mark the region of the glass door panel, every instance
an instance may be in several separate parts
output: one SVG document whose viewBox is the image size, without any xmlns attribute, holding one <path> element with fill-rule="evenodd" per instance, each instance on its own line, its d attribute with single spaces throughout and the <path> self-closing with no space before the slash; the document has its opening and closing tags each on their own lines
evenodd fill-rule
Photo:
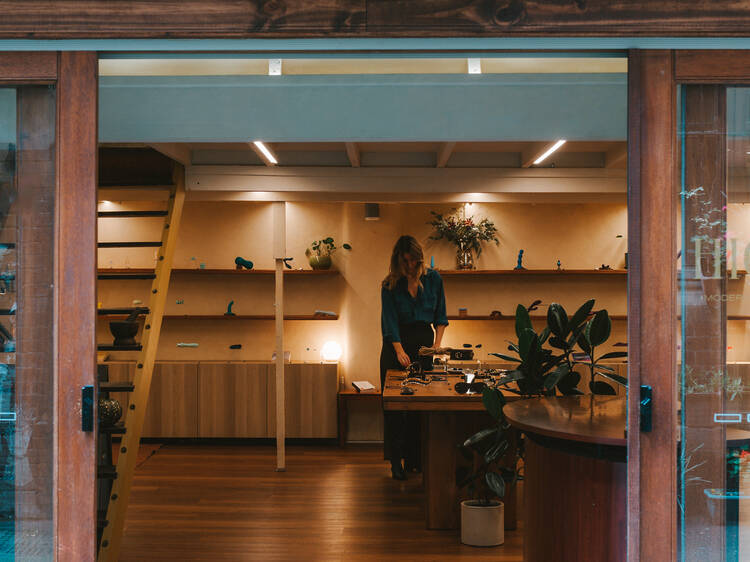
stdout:
<svg viewBox="0 0 750 562">
<path fill-rule="evenodd" d="M 750 89 L 719 85 L 690 85 L 681 87 L 679 130 L 682 159 L 680 198 L 681 247 L 678 256 L 678 308 L 680 312 L 678 362 L 680 396 L 678 481 L 679 485 L 678 523 L 680 532 L 679 552 L 681 560 L 721 560 L 734 561 L 750 559 L 750 371 L 750 295 L 747 272 L 750 267 Z"/>
<path fill-rule="evenodd" d="M 53 559 L 53 453 L 54 395 L 53 318 L 55 187 L 55 88 L 50 86 L 0 88 L 0 561 L 22 560 L 29 561 Z"/>
</svg>

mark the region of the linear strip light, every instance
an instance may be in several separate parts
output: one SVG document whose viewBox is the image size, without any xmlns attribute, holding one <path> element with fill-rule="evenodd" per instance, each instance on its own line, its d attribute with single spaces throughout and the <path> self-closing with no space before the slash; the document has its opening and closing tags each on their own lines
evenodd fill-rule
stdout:
<svg viewBox="0 0 750 562">
<path fill-rule="evenodd" d="M 254 144 L 272 164 L 276 165 L 278 162 L 274 155 L 271 152 L 265 145 L 262 141 L 254 141 L 253 145 Z"/>
<path fill-rule="evenodd" d="M 567 140 L 562 139 L 559 140 L 551 147 L 540 156 L 534 161 L 534 165 L 540 164 L 542 162 L 553 153 L 559 149 Z"/>
</svg>

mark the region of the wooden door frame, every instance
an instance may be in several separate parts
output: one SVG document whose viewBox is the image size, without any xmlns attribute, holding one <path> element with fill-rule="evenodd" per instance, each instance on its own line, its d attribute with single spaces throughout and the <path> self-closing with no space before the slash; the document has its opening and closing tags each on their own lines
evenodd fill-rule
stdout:
<svg viewBox="0 0 750 562">
<path fill-rule="evenodd" d="M 96 345 L 95 340 L 96 264 L 97 90 L 97 53 L 90 52 L 0 52 L 0 86 L 47 84 L 56 86 L 55 179 L 55 219 L 54 360 L 54 407 L 53 502 L 54 557 L 61 561 L 94 561 L 96 556 L 96 431 L 84 433 L 81 428 L 81 386 L 96 385 Z"/>
<path fill-rule="evenodd" d="M 750 50 L 678 50 L 650 51 L 632 50 L 629 54 L 629 137 L 628 142 L 629 206 L 629 250 L 628 309 L 629 327 L 628 482 L 628 560 L 677 560 L 677 425 L 678 395 L 676 347 L 674 328 L 677 324 L 677 279 L 676 258 L 678 246 L 676 223 L 678 204 L 679 161 L 676 122 L 678 108 L 677 89 L 680 84 L 750 84 Z M 641 433 L 639 408 L 640 384 L 653 387 L 653 431 Z"/>
</svg>

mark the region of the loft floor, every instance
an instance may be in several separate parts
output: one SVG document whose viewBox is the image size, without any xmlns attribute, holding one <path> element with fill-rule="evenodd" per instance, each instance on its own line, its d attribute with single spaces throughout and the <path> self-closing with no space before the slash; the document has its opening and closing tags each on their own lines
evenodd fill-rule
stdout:
<svg viewBox="0 0 750 562">
<path fill-rule="evenodd" d="M 121 561 L 205 560 L 218 561 L 371 561 L 396 560 L 420 561 L 491 560 L 503 562 L 522 561 L 522 531 L 507 532 L 505 545 L 493 548 L 475 548 L 461 545 L 458 531 L 429 531 L 424 528 L 421 475 L 411 475 L 407 482 L 393 481 L 379 446 L 351 446 L 344 450 L 331 446 L 287 446 L 287 472 L 275 473 L 275 448 L 267 446 L 204 444 L 167 444 L 159 448 L 144 444 L 128 511 Z"/>
</svg>

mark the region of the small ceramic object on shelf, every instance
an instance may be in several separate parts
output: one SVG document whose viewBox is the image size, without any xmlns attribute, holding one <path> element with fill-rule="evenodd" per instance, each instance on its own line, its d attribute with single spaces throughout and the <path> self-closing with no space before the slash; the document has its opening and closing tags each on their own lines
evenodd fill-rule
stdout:
<svg viewBox="0 0 750 562">
<path fill-rule="evenodd" d="M 235 316 L 235 314 L 232 310 L 232 309 L 234 302 L 232 299 L 228 304 L 227 306 L 227 310 L 224 315 L 227 316 Z"/>
<path fill-rule="evenodd" d="M 610 265 L 604 264 L 602 264 L 600 268 L 599 266 L 598 270 L 604 271 L 607 270 L 611 270 L 611 269 Z"/>
<path fill-rule="evenodd" d="M 524 270 L 523 263 L 522 264 L 524 251 L 522 248 L 519 252 L 517 259 L 517 264 L 515 268 L 513 269 L 518 270 Z"/>
<path fill-rule="evenodd" d="M 235 258 L 236 269 L 239 270 L 243 269 L 252 270 L 254 265 L 252 261 L 246 260 L 239 256 Z"/>
<path fill-rule="evenodd" d="M 336 313 L 332 311 L 320 310 L 315 310 L 313 314 L 314 317 L 335 317 Z"/>
<path fill-rule="evenodd" d="M 143 303 L 143 301 L 139 299 L 134 299 L 132 302 L 132 306 L 136 307 L 137 306 L 141 306 Z"/>
<path fill-rule="evenodd" d="M 563 270 L 561 268 L 561 262 L 558 258 L 557 263 L 557 270 L 559 271 Z"/>
<path fill-rule="evenodd" d="M 112 399 L 100 398 L 98 401 L 98 416 L 101 423 L 105 425 L 115 425 L 122 415 L 122 407 L 119 401 Z"/>
<path fill-rule="evenodd" d="M 498 319 L 502 318 L 503 315 L 502 315 L 501 311 L 497 310 L 493 310 L 490 314 L 490 318 L 493 319 Z"/>
<path fill-rule="evenodd" d="M 176 303 L 177 305 L 181 305 L 184 304 L 184 299 L 176 299 Z"/>
<path fill-rule="evenodd" d="M 206 264 L 202 262 L 201 262 L 199 266 L 200 269 L 204 269 L 206 268 Z"/>
<path fill-rule="evenodd" d="M 465 307 L 459 307 L 458 310 L 458 316 L 460 317 L 464 317 L 468 316 L 468 309 Z"/>
</svg>

